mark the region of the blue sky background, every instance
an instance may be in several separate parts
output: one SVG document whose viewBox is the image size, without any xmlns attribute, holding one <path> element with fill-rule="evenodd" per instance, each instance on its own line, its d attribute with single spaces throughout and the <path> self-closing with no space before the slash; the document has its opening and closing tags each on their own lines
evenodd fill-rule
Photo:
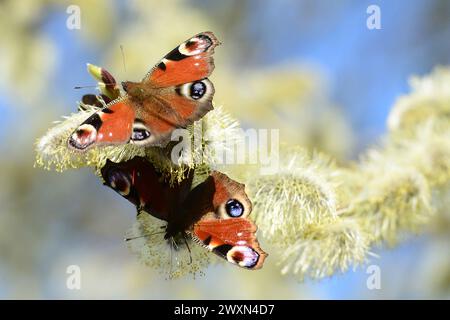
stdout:
<svg viewBox="0 0 450 320">
<path fill-rule="evenodd" d="M 436 0 L 426 1 L 416 0 L 387 1 L 266 1 L 250 0 L 244 2 L 244 18 L 239 25 L 224 26 L 230 36 L 255 45 L 246 47 L 248 56 L 236 60 L 237 68 L 256 67 L 260 65 L 278 64 L 284 61 L 297 61 L 317 66 L 326 77 L 331 101 L 336 102 L 350 122 L 358 137 L 356 154 L 365 147 L 376 142 L 386 129 L 385 122 L 390 109 L 397 97 L 408 92 L 408 78 L 414 74 L 422 75 L 430 72 L 435 65 L 450 65 L 450 2 Z M 50 10 L 42 28 L 57 45 L 60 59 L 48 85 L 50 94 L 53 90 L 61 106 L 61 115 L 73 111 L 81 93 L 72 89 L 76 85 L 93 83 L 85 69 L 85 62 L 101 62 L 104 48 L 82 40 L 75 34 L 61 28 L 68 16 L 60 10 Z M 428 247 L 429 239 L 423 235 L 392 250 L 385 249 L 379 252 L 383 259 L 373 260 L 382 267 L 390 270 L 388 279 L 404 278 L 404 273 L 421 258 Z M 306 286 L 313 288 L 322 298 L 358 298 L 365 287 L 367 275 L 362 267 L 355 273 L 349 272 L 318 283 L 307 281 Z M 15 148 L 7 137 L 27 114 L 27 110 L 15 106 L 17 99 L 5 88 L 0 88 L 0 150 L 7 151 Z M 372 4 L 380 5 L 382 30 L 369 30 L 365 27 L 367 17 L 366 8 Z M 199 1 L 191 1 L 192 5 L 202 7 L 205 13 L 220 17 L 225 3 Z M 128 18 L 126 10 L 115 10 L 119 20 Z M 7 292 L 12 283 L 7 283 L 0 292 Z M 366 297 L 378 297 L 376 292 L 372 293 L 365 292 Z M 404 298 L 413 298 L 420 294 L 412 292 Z M 56 223 L 52 228 L 65 228 Z M 0 279 L 3 271 L 0 264 Z M 382 285 L 391 286 L 387 282 Z"/>
</svg>

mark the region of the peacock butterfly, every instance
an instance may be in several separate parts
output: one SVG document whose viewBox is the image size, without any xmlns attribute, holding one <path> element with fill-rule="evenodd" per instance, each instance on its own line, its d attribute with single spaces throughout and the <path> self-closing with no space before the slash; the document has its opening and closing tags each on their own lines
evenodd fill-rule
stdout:
<svg viewBox="0 0 450 320">
<path fill-rule="evenodd" d="M 193 170 L 189 171 L 188 175 L 181 183 L 172 185 L 164 181 L 161 175 L 150 162 L 141 157 L 136 157 L 125 162 L 115 163 L 109 160 L 101 170 L 105 184 L 136 205 L 139 214 L 145 212 L 168 222 L 165 231 L 165 240 L 181 235 L 189 237 L 194 241 L 208 249 L 227 261 L 247 269 L 257 269 L 261 268 L 267 255 L 260 247 L 255 235 L 257 227 L 248 217 L 252 209 L 252 204 L 245 191 L 245 186 L 231 179 L 226 175 L 217 171 L 212 171 L 204 181 L 192 188 L 193 176 Z"/>
<path fill-rule="evenodd" d="M 141 82 L 123 82 L 122 87 L 126 94 L 112 101 L 91 116 L 78 127 L 69 137 L 68 144 L 70 148 L 80 151 L 85 151 L 93 146 L 130 143 L 149 146 L 164 146 L 169 142 L 172 131 L 177 128 L 183 128 L 204 116 L 208 112 L 213 109 L 212 102 L 214 91 L 214 87 L 211 81 L 207 78 L 212 72 L 214 68 L 213 55 L 215 47 L 220 43 L 212 32 L 204 32 L 194 36 L 181 44 L 170 52 L 158 63 L 150 71 Z"/>
</svg>

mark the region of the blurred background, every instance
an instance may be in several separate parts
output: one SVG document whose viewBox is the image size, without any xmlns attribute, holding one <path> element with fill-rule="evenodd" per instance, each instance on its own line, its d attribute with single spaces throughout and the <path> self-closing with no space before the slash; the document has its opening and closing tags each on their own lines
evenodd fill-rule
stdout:
<svg viewBox="0 0 450 320">
<path fill-rule="evenodd" d="M 216 68 L 211 78 L 216 86 L 215 104 L 221 105 L 246 127 L 279 128 L 281 141 L 323 151 L 342 161 L 354 159 L 367 147 L 376 143 L 386 130 L 386 118 L 397 97 L 408 92 L 408 76 L 428 74 L 435 65 L 450 65 L 450 2 L 445 0 L 355 1 L 259 1 L 255 0 L 209 1 L 191 0 L 161 1 L 4 1 L 0 2 L 0 155 L 0 298 L 64 298 L 253 299 L 450 298 L 450 271 L 447 239 L 430 233 L 413 238 L 392 249 L 375 249 L 378 256 L 371 262 L 381 267 L 381 290 L 368 290 L 366 284 L 368 275 L 364 267 L 320 281 L 307 280 L 302 283 L 288 276 L 281 276 L 275 260 L 268 259 L 264 268 L 257 272 L 249 272 L 227 265 L 211 266 L 202 277 L 167 280 L 155 271 L 141 265 L 123 241 L 123 235 L 135 220 L 135 209 L 112 191 L 105 188 L 89 169 L 73 170 L 60 173 L 33 168 L 35 141 L 60 117 L 74 112 L 82 95 L 95 89 L 73 90 L 76 85 L 96 85 L 86 71 L 86 62 L 105 67 L 120 81 L 141 79 L 156 62 L 181 42 L 200 31 L 213 30 L 223 44 L 215 51 Z M 82 290 L 69 290 L 66 286 L 68 265 L 79 265 L 82 273 Z M 366 25 L 368 5 L 377 4 L 381 10 L 381 29 L 369 30 Z M 80 30 L 66 27 L 72 4 L 79 7 L 81 15 Z M 124 49 L 126 68 L 122 62 L 121 45 Z"/>
</svg>

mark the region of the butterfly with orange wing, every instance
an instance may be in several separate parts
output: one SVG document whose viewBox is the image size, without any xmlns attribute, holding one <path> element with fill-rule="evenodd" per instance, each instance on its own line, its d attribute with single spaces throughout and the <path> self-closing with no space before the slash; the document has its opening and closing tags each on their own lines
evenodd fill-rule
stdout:
<svg viewBox="0 0 450 320">
<path fill-rule="evenodd" d="M 119 163 L 115 163 L 108 160 L 105 166 L 100 170 L 106 185 L 110 187 L 138 207 L 138 212 L 146 212 L 160 219 L 167 221 L 165 236 L 166 240 L 179 235 L 189 236 L 195 241 L 229 262 L 247 269 L 257 269 L 261 268 L 267 255 L 260 247 L 255 235 L 257 227 L 248 217 L 252 209 L 252 204 L 245 191 L 245 186 L 231 179 L 226 175 L 214 170 L 203 182 L 192 188 L 193 171 L 179 184 L 171 185 L 163 179 L 161 175 L 150 162 L 140 157 L 136 157 L 128 161 Z"/>
<path fill-rule="evenodd" d="M 82 123 L 69 137 L 68 144 L 70 148 L 80 151 L 85 151 L 94 146 L 131 143 L 148 146 L 164 146 L 169 142 L 172 131 L 177 128 L 184 128 L 203 117 L 206 113 L 213 109 L 212 102 L 214 91 L 214 86 L 208 78 L 214 69 L 213 55 L 214 49 L 220 43 L 212 32 L 202 32 L 184 42 L 166 55 L 144 78 L 141 82 L 123 81 L 122 85 L 125 95 L 108 103 L 105 107 L 95 113 Z"/>
</svg>

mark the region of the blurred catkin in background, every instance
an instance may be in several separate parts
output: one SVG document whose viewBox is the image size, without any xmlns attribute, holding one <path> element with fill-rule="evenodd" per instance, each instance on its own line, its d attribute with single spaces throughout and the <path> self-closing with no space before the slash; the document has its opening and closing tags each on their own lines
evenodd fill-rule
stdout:
<svg viewBox="0 0 450 320">
<path fill-rule="evenodd" d="M 201 1 L 133 2 L 125 4 L 103 1 L 4 1 L 0 5 L 2 43 L 0 54 L 3 123 L 2 146 L 0 241 L 0 293 L 1 297 L 254 298 L 349 297 L 448 297 L 450 285 L 449 214 L 450 71 L 446 66 L 433 68 L 439 64 L 450 64 L 446 40 L 449 32 L 446 1 L 431 1 L 424 10 L 420 2 L 382 5 L 385 22 L 381 31 L 369 32 L 365 26 L 365 5 L 334 4 L 308 1 L 286 3 L 290 11 L 275 4 L 260 5 L 252 1 L 205 4 Z M 232 266 L 199 263 L 205 275 L 194 280 L 189 276 L 168 283 L 156 270 L 158 260 L 147 260 L 151 267 L 141 266 L 122 241 L 122 236 L 134 219 L 134 208 L 105 188 L 91 170 L 68 170 L 60 174 L 33 169 L 35 138 L 44 135 L 48 128 L 55 127 L 38 146 L 38 164 L 59 170 L 101 164 L 108 157 L 126 157 L 142 151 L 126 145 L 119 153 L 114 149 L 89 154 L 87 158 L 72 157 L 63 150 L 64 136 L 87 114 L 78 114 L 54 127 L 51 123 L 62 115 L 74 113 L 82 93 L 72 90 L 73 86 L 93 83 L 85 74 L 85 62 L 91 62 L 105 67 L 120 80 L 138 80 L 166 52 L 188 37 L 203 30 L 213 30 L 225 44 L 217 50 L 214 76 L 216 110 L 208 121 L 224 122 L 224 131 L 235 126 L 280 129 L 280 175 L 258 177 L 258 168 L 239 166 L 222 169 L 231 176 L 244 182 L 255 206 L 252 215 L 260 228 L 259 235 L 270 256 L 264 269 L 255 273 L 238 270 Z M 374 293 L 366 288 L 365 260 L 382 266 L 382 289 Z M 70 263 L 79 265 L 83 273 L 83 289 L 78 292 L 67 290 L 65 269 Z M 82 11 L 82 27 L 78 32 L 65 29 L 66 9 L 69 4 L 79 5 Z M 414 276 L 414 281 L 406 277 L 389 282 L 405 272 L 396 270 L 400 255 L 406 255 Z M 406 11 L 396 28 L 390 14 L 406 7 Z M 414 32 L 413 22 L 419 13 L 426 31 Z M 211 151 L 221 147 L 221 130 L 214 135 Z M 411 89 L 395 86 L 415 74 L 425 75 L 411 77 Z M 160 245 L 141 247 L 143 257 Z M 280 12 L 290 12 L 283 21 L 272 16 Z M 123 67 L 120 45 L 125 48 L 126 72 Z M 358 275 L 341 274 L 354 266 Z M 355 56 L 370 56 L 373 60 L 357 60 Z M 414 234 L 425 232 L 420 241 L 414 239 Z M 220 279 L 219 291 L 210 285 Z M 327 276 L 333 276 L 332 280 L 313 281 Z M 376 51 L 380 58 L 368 55 L 368 51 Z M 403 248 L 411 242 L 410 253 Z M 208 159 L 214 161 L 214 151 Z M 160 155 L 149 152 L 156 159 Z"/>
</svg>

